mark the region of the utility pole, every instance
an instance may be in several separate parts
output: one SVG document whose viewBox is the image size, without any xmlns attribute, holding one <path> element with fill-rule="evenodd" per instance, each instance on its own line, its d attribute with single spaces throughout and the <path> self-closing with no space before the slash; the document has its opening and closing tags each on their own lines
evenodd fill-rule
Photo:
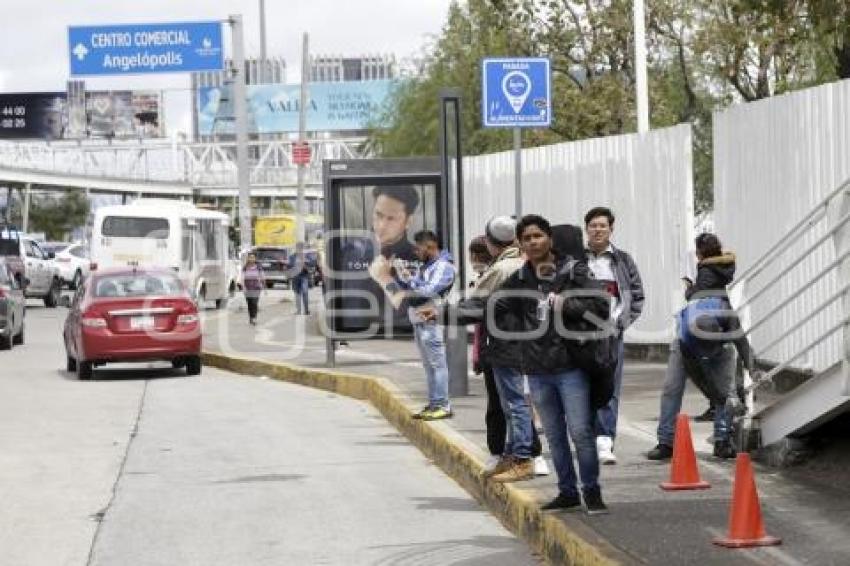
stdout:
<svg viewBox="0 0 850 566">
<path fill-rule="evenodd" d="M 267 82 L 268 79 L 266 70 L 267 64 L 266 24 L 265 4 L 265 0 L 259 0 L 259 11 L 260 33 L 260 74 L 258 82 L 262 84 Z"/>
<path fill-rule="evenodd" d="M 298 144 L 300 146 L 306 143 L 306 116 L 308 101 L 309 64 L 308 55 L 308 33 L 303 33 L 302 60 L 299 115 L 299 127 Z M 296 214 L 296 240 L 298 248 L 303 248 L 305 240 L 304 207 L 305 178 L 307 164 L 303 163 L 299 163 L 297 167 L 297 191 Z"/>
<path fill-rule="evenodd" d="M 649 121 L 649 105 L 647 71 L 647 56 L 646 41 L 644 0 L 634 0 L 633 9 L 635 49 L 636 88 L 638 132 L 642 134 L 648 132 L 650 128 Z"/>
<path fill-rule="evenodd" d="M 239 196 L 240 243 L 242 251 L 247 251 L 252 245 L 252 218 L 250 180 L 250 176 L 248 168 L 246 82 L 244 48 L 243 23 L 241 15 L 231 15 L 229 19 L 232 32 L 232 45 L 233 61 L 231 94 L 232 92 L 235 123 L 237 183 Z"/>
</svg>

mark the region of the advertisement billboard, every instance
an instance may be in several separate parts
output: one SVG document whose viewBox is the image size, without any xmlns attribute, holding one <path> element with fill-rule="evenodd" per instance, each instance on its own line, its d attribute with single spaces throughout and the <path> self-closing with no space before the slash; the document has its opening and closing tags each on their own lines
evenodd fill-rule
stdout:
<svg viewBox="0 0 850 566">
<path fill-rule="evenodd" d="M 16 93 L 0 94 L 0 139 L 32 139 L 55 140 L 91 137 L 109 137 L 124 138 L 139 137 L 150 138 L 164 135 L 160 119 L 160 96 L 159 92 L 114 91 L 75 92 L 70 97 L 64 92 Z"/>
<path fill-rule="evenodd" d="M 412 306 L 408 297 L 384 286 L 378 281 L 385 281 L 388 267 L 393 280 L 406 280 L 408 276 L 416 275 L 421 265 L 414 243 L 414 235 L 421 230 L 432 230 L 445 242 L 444 225 L 445 213 L 438 159 L 430 158 L 401 158 L 393 159 L 326 160 L 324 164 L 325 224 L 324 242 L 327 262 L 325 275 L 328 330 L 335 339 L 367 339 L 376 335 L 409 335 L 413 331 L 407 308 Z"/>
<path fill-rule="evenodd" d="M 16 93 L 0 94 L 0 139 L 24 139 L 28 138 L 47 139 L 60 139 L 64 137 L 67 124 L 66 113 L 66 96 L 64 92 L 40 92 L 38 93 Z"/>
<path fill-rule="evenodd" d="M 377 81 L 310 83 L 307 112 L 307 129 L 311 131 L 342 131 L 367 129 L 380 113 L 397 82 L 389 80 Z M 300 85 L 265 84 L 247 86 L 249 132 L 256 134 L 294 132 L 299 130 Z M 198 90 L 198 135 L 232 134 L 234 130 L 232 99 L 228 87 L 203 87 Z"/>
</svg>

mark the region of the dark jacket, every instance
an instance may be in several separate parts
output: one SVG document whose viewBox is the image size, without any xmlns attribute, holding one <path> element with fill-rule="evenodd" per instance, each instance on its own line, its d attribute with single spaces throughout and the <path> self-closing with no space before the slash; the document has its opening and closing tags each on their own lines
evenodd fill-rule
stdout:
<svg viewBox="0 0 850 566">
<path fill-rule="evenodd" d="M 731 334 L 735 336 L 731 341 L 737 349 L 739 356 L 749 371 L 755 370 L 753 355 L 749 342 L 741 327 L 740 321 L 731 304 L 726 288 L 733 280 L 736 268 L 736 262 L 735 253 L 727 252 L 721 255 L 701 260 L 697 267 L 696 281 L 685 290 L 685 298 L 689 301 L 709 296 L 721 298 L 725 304 L 725 308 L 734 312 L 729 316 L 722 317 L 722 323 L 718 329 L 700 326 L 703 331 L 708 332 L 717 331 Z M 712 355 L 710 349 L 711 343 L 707 341 L 702 353 L 708 357 Z M 721 348 L 727 341 L 718 341 L 713 344 L 715 350 Z"/>
<path fill-rule="evenodd" d="M 529 261 L 507 279 L 497 294 L 493 296 L 494 321 L 487 321 L 496 324 L 497 328 L 487 328 L 491 336 L 497 331 L 507 331 L 527 334 L 523 339 L 505 340 L 507 355 L 511 357 L 509 366 L 528 374 L 541 375 L 556 374 L 576 367 L 571 358 L 566 338 L 557 331 L 555 322 L 555 308 L 559 309 L 561 317 L 568 329 L 575 330 L 586 324 L 585 314 L 590 313 L 603 320 L 607 320 L 610 314 L 609 301 L 601 294 L 597 296 L 569 297 L 562 296 L 556 303 L 545 305 L 545 320 L 539 320 L 539 307 L 549 294 L 578 289 L 596 289 L 595 282 L 590 275 L 586 262 L 568 256 L 556 259 L 556 274 L 554 280 L 540 279 Z M 520 297 L 514 290 L 524 294 Z"/>
<path fill-rule="evenodd" d="M 623 308 L 620 316 L 617 322 L 620 329 L 625 330 L 639 318 L 643 309 L 645 298 L 642 282 L 637 266 L 630 254 L 612 245 L 614 253 L 614 267 Z"/>
</svg>

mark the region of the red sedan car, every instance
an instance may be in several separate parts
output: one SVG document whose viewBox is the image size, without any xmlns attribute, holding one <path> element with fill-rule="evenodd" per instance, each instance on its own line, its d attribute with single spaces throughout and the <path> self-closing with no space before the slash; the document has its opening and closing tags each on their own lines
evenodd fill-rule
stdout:
<svg viewBox="0 0 850 566">
<path fill-rule="evenodd" d="M 174 273 L 166 270 L 125 268 L 92 273 L 77 290 L 64 325 L 64 339 L 66 350 L 68 371 L 76 371 L 80 380 L 92 378 L 93 367 L 115 362 L 171 361 L 174 368 L 186 367 L 188 375 L 198 375 L 201 371 L 201 330 L 197 307 L 185 287 Z"/>
</svg>

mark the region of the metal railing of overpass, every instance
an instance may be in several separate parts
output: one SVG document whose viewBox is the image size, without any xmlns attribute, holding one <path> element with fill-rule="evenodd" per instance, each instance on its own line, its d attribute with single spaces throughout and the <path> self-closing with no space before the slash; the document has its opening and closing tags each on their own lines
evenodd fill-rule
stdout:
<svg viewBox="0 0 850 566">
<path fill-rule="evenodd" d="M 232 141 L 193 143 L 162 140 L 87 140 L 83 141 L 52 141 L 0 142 L 0 169 L 19 172 L 31 172 L 37 180 L 39 174 L 58 184 L 85 187 L 87 181 L 118 180 L 128 182 L 133 186 L 172 184 L 190 186 L 203 195 L 205 189 L 236 189 L 236 144 Z M 250 184 L 259 188 L 286 188 L 296 186 L 297 169 L 292 156 L 292 142 L 287 140 L 249 141 Z M 307 168 L 307 186 L 320 187 L 322 180 L 322 160 L 327 159 L 354 159 L 367 157 L 365 138 L 346 138 L 309 140 L 312 158 Z M 18 181 L 23 175 L 15 175 Z"/>
</svg>

